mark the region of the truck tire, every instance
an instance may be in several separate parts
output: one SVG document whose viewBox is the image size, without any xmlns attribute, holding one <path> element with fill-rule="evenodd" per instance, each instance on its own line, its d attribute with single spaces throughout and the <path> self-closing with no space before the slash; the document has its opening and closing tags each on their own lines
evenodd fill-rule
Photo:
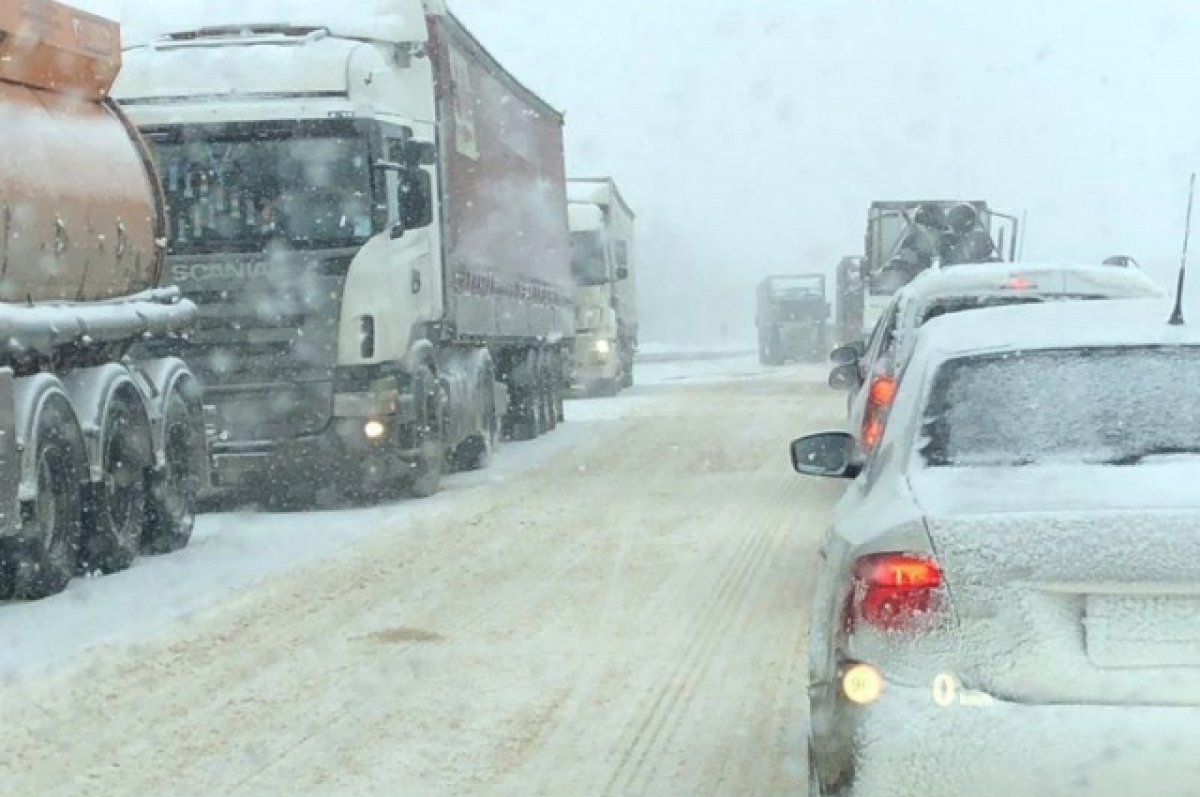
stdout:
<svg viewBox="0 0 1200 797">
<path fill-rule="evenodd" d="M 53 399 L 43 409 L 38 425 L 35 461 L 37 488 L 37 499 L 22 506 L 22 527 L 19 536 L 5 543 L 0 596 L 24 600 L 39 599 L 62 591 L 75 573 L 82 530 L 82 485 L 87 466 L 82 442 L 72 430 L 76 429 L 74 415 L 64 399 Z"/>
<path fill-rule="evenodd" d="M 414 374 L 413 387 L 417 391 L 419 412 L 412 443 L 417 454 L 406 480 L 406 492 L 410 497 L 419 498 L 431 497 L 439 491 L 446 462 L 445 419 L 447 395 L 440 382 L 429 366 L 420 366 Z"/>
<path fill-rule="evenodd" d="M 494 371 L 490 365 L 481 371 L 478 388 L 483 402 L 483 411 L 480 431 L 463 441 L 455 451 L 453 458 L 456 469 L 461 471 L 480 470 L 486 467 L 490 461 L 497 440 L 498 426 L 496 399 L 496 387 Z"/>
<path fill-rule="evenodd" d="M 541 433 L 547 433 L 557 428 L 558 414 L 559 377 L 557 371 L 557 360 L 553 351 L 549 349 L 542 349 L 538 354 L 540 391 L 542 403 L 542 420 Z"/>
<path fill-rule="evenodd" d="M 560 350 L 554 350 L 553 355 L 554 399 L 553 410 L 557 424 L 566 422 L 565 405 L 566 396 L 569 389 L 569 379 L 566 369 L 569 355 Z"/>
<path fill-rule="evenodd" d="M 544 427 L 543 411 L 544 405 L 540 398 L 536 350 L 530 348 L 519 363 L 513 367 L 508 381 L 509 395 L 509 406 L 505 418 L 504 429 L 506 438 L 516 441 L 534 440 L 539 435 Z"/>
<path fill-rule="evenodd" d="M 623 388 L 631 388 L 635 385 L 634 366 L 634 362 L 635 356 L 633 350 L 628 350 L 622 358 L 623 370 L 621 384 Z"/>
<path fill-rule="evenodd" d="M 149 424 L 140 405 L 125 397 L 116 397 L 109 406 L 102 446 L 102 481 L 90 485 L 84 505 L 84 537 L 80 552 L 79 567 L 81 571 L 111 573 L 128 568 L 140 551 L 146 516 L 146 507 L 149 490 L 147 477 L 153 463 Z"/>
<path fill-rule="evenodd" d="M 146 505 L 146 521 L 142 539 L 142 551 L 149 554 L 169 553 L 186 547 L 194 528 L 201 477 L 196 471 L 198 457 L 202 455 L 204 443 L 202 430 L 198 428 L 186 403 L 177 391 L 168 400 L 164 416 L 165 464 L 163 470 L 152 475 Z"/>
</svg>

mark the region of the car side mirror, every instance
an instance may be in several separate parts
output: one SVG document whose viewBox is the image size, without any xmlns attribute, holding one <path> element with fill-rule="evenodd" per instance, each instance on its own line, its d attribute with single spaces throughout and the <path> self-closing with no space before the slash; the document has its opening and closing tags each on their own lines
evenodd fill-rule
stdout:
<svg viewBox="0 0 1200 797">
<path fill-rule="evenodd" d="M 865 344 L 861 341 L 857 341 L 852 343 L 837 347 L 830 353 L 830 361 L 836 365 L 844 365 L 857 363 L 865 353 Z"/>
<path fill-rule="evenodd" d="M 791 456 L 794 469 L 802 475 L 851 479 L 857 477 L 862 468 L 852 461 L 856 443 L 850 434 L 842 432 L 831 432 L 811 435 L 795 440 L 791 446 Z"/>
<path fill-rule="evenodd" d="M 859 373 L 857 363 L 851 363 L 838 365 L 831 371 L 828 380 L 828 384 L 832 389 L 837 390 L 853 391 L 859 387 L 861 382 Z"/>
<path fill-rule="evenodd" d="M 628 268 L 624 266 L 621 266 L 616 269 L 616 278 L 621 281 L 627 280 L 629 277 L 629 272 Z"/>
</svg>

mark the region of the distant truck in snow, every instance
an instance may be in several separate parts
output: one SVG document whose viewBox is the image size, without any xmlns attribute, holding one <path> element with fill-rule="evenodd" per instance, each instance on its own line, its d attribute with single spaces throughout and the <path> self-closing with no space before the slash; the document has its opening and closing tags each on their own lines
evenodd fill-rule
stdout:
<svg viewBox="0 0 1200 797">
<path fill-rule="evenodd" d="M 774 275 L 763 280 L 758 287 L 756 320 L 760 362 L 769 365 L 778 365 L 788 361 L 821 361 L 827 353 L 827 323 L 831 314 L 826 295 L 826 278 L 824 274 Z"/>
<path fill-rule="evenodd" d="M 563 117 L 503 69 L 437 0 L 388 0 L 370 5 L 378 14 L 313 4 L 311 10 L 252 2 L 218 26 L 178 30 L 130 51 L 117 96 L 156 150 L 169 206 L 168 280 L 180 283 L 200 304 L 200 326 L 183 353 L 202 377 L 215 428 L 215 472 L 220 486 L 262 486 L 281 505 L 309 505 L 322 485 L 335 485 L 351 496 L 372 498 L 403 490 L 419 496 L 436 492 L 443 470 L 483 468 L 499 435 L 530 440 L 559 423 L 576 327 L 563 155 Z"/>
<path fill-rule="evenodd" d="M 576 331 L 571 384 L 583 394 L 614 394 L 634 383 L 633 367 L 638 341 L 638 321 L 636 297 L 635 215 L 623 198 L 612 178 L 579 179 L 568 180 L 569 218 L 572 240 L 572 272 L 577 288 Z"/>
<path fill-rule="evenodd" d="M 128 567 L 137 554 L 172 551 L 187 544 L 193 528 L 196 498 L 207 474 L 204 419 L 196 380 L 182 360 L 146 354 L 142 346 L 180 335 L 192 325 L 197 309 L 174 288 L 157 288 L 165 276 L 163 254 L 166 219 L 164 201 L 148 148 L 108 94 L 122 63 L 118 24 L 48 0 L 0 4 L 0 331 L 0 598 L 38 598 L 61 590 L 76 572 L 112 572 Z"/>
<path fill-rule="evenodd" d="M 1019 225 L 1015 217 L 992 210 L 985 201 L 941 200 L 875 201 L 869 208 L 863 258 L 857 261 L 860 273 L 842 275 L 839 266 L 839 309 L 839 316 L 845 319 L 861 318 L 862 328 L 840 330 L 843 344 L 861 341 L 870 333 L 895 293 L 922 271 L 934 266 L 1014 260 L 1018 244 Z M 854 261 L 842 260 L 842 267 L 849 267 Z"/>
</svg>

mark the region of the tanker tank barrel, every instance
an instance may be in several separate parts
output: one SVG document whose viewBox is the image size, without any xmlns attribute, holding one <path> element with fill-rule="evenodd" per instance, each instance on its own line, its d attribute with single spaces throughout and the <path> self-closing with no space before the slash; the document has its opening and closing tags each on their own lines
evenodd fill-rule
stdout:
<svg viewBox="0 0 1200 797">
<path fill-rule="evenodd" d="M 144 339 L 176 336 L 185 332 L 195 323 L 197 308 L 191 301 L 181 299 L 176 289 L 155 289 L 132 297 L 104 302 L 74 303 L 41 303 L 33 306 L 5 303 L 0 303 L 0 359 L 6 354 L 20 358 L 32 355 L 48 356 L 68 346 L 94 345 L 137 342 Z"/>
</svg>

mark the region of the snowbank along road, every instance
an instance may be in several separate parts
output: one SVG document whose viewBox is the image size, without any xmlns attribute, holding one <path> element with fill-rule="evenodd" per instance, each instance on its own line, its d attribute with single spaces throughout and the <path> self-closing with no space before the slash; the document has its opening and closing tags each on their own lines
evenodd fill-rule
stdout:
<svg viewBox="0 0 1200 797">
<path fill-rule="evenodd" d="M 0 606 L 4 680 L 0 714 L 0 795 L 774 795 L 804 790 L 807 603 L 817 546 L 840 486 L 796 478 L 789 469 L 787 444 L 794 436 L 839 423 L 845 400 L 824 387 L 820 369 L 767 372 L 739 358 L 695 364 L 661 363 L 642 369 L 643 386 L 620 399 L 572 403 L 567 427 L 542 441 L 503 447 L 493 470 L 451 479 L 446 493 L 432 500 L 372 509 L 295 515 L 231 514 L 205 518 L 195 547 L 176 557 L 143 561 L 127 574 L 77 583 L 62 596 L 36 604 Z"/>
</svg>

